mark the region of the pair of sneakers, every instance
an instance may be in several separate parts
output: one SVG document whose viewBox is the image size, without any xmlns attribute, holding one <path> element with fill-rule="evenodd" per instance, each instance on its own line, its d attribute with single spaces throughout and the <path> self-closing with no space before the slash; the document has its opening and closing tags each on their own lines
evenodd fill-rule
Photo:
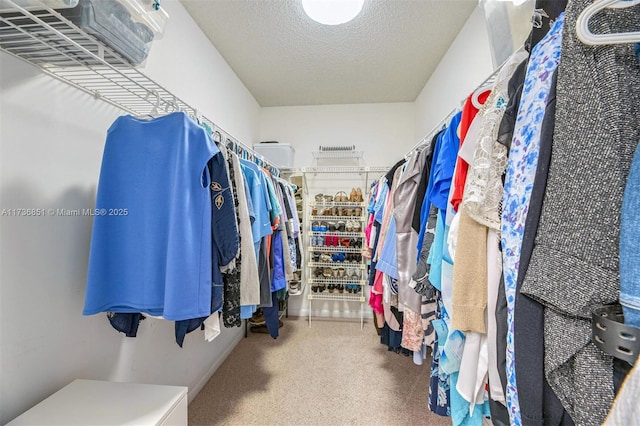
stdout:
<svg viewBox="0 0 640 426">
<path fill-rule="evenodd" d="M 325 244 L 325 238 L 324 236 L 316 235 L 312 235 L 310 240 L 311 246 L 317 247 L 324 246 Z"/>
<path fill-rule="evenodd" d="M 359 281 L 361 278 L 361 272 L 359 268 L 351 268 L 347 267 L 346 270 L 345 277 L 355 281 Z"/>
<path fill-rule="evenodd" d="M 325 241 L 325 245 L 330 246 L 338 246 L 341 244 L 337 235 L 327 235 Z"/>
<path fill-rule="evenodd" d="M 360 291 L 360 285 L 356 284 L 346 284 L 346 291 L 349 293 L 359 293 Z"/>
<path fill-rule="evenodd" d="M 328 225 L 326 222 L 322 221 L 317 221 L 312 223 L 312 228 L 311 230 L 315 232 L 326 232 L 328 229 Z"/>
</svg>

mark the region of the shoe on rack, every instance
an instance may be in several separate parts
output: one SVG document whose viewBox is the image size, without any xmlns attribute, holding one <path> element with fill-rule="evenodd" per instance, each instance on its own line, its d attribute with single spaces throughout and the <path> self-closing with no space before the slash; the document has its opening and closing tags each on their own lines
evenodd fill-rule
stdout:
<svg viewBox="0 0 640 426">
<path fill-rule="evenodd" d="M 355 201 L 358 202 L 363 202 L 363 197 L 361 188 L 358 187 L 356 190 L 356 194 Z"/>
<path fill-rule="evenodd" d="M 361 278 L 361 272 L 359 268 L 354 268 L 352 272 L 351 277 L 354 280 L 359 281 Z"/>
<path fill-rule="evenodd" d="M 349 201 L 352 202 L 356 202 L 357 200 L 357 193 L 355 188 L 352 188 L 349 198 Z"/>
</svg>

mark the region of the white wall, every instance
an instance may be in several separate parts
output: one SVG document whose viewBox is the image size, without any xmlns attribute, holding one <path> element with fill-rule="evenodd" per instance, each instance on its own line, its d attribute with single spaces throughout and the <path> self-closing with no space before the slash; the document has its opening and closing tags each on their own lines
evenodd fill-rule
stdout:
<svg viewBox="0 0 640 426">
<path fill-rule="evenodd" d="M 431 132 L 436 125 L 454 109 L 460 107 L 463 100 L 493 72 L 492 55 L 486 26 L 484 12 L 480 4 L 473 12 L 439 64 L 437 68 L 415 101 L 415 128 L 414 143 L 418 143 L 421 139 Z"/>
<path fill-rule="evenodd" d="M 189 334 L 181 350 L 174 341 L 174 323 L 153 319 L 143 320 L 136 339 L 128 338 L 112 329 L 104 314 L 87 317 L 82 316 L 88 254 L 92 222 L 89 217 L 2 217 L 0 221 L 0 375 L 0 423 L 4 424 L 76 378 L 182 385 L 189 386 L 191 398 L 243 335 L 243 329 L 225 330 L 213 343 L 206 343 L 200 330 Z M 45 75 L 31 66 L 0 52 L 0 208 L 88 208 L 93 207 L 106 130 L 121 111 Z M 154 44 L 145 71 L 229 132 L 249 144 L 257 138 L 259 105 L 208 41 L 177 0 L 162 0 L 171 17 L 165 36 Z M 175 64 L 190 64 L 182 70 Z"/>
<path fill-rule="evenodd" d="M 314 163 L 313 151 L 318 151 L 320 145 L 327 146 L 346 146 L 355 145 L 357 151 L 364 151 L 364 164 L 372 166 L 389 166 L 400 160 L 413 144 L 415 112 L 413 103 L 382 103 L 380 104 L 361 104 L 263 108 L 260 117 L 260 129 L 259 133 L 261 141 L 274 140 L 292 145 L 295 149 L 294 166 L 298 168 L 327 165 L 327 162 Z M 379 173 L 367 175 L 363 174 L 319 175 L 307 174 L 307 187 L 310 197 L 320 192 L 333 195 L 340 190 L 350 193 L 351 188 L 359 187 L 366 192 L 366 185 L 379 176 Z M 360 317 L 360 305 L 355 302 L 313 302 L 311 313 L 315 316 Z M 289 310 L 292 315 L 308 315 L 309 304 L 305 295 L 289 298 Z M 350 160 L 339 160 L 338 165 L 359 165 Z M 366 315 L 370 317 L 370 310 L 365 308 Z"/>
<path fill-rule="evenodd" d="M 313 165 L 312 152 L 317 151 L 320 145 L 356 146 L 356 150 L 365 152 L 364 158 L 367 165 L 389 165 L 400 159 L 404 153 L 403 149 L 412 146 L 414 130 L 414 103 L 381 103 L 379 104 L 357 104 L 290 107 L 275 107 L 263 108 L 260 115 L 260 125 L 259 136 L 261 141 L 274 140 L 284 143 L 289 143 L 296 149 L 294 167 L 309 167 Z M 397 153 L 394 158 L 390 157 L 389 153 Z"/>
</svg>

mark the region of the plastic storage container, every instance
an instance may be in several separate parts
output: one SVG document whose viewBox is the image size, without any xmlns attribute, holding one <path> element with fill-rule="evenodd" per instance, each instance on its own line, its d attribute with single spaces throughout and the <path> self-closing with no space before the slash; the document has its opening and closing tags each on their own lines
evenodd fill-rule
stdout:
<svg viewBox="0 0 640 426">
<path fill-rule="evenodd" d="M 72 8 L 77 6 L 79 0 L 14 0 L 8 1 L 4 0 L 0 0 L 0 10 L 10 11 L 14 9 L 14 4 L 20 7 L 31 9 L 35 9 L 44 7 L 54 9 Z"/>
<path fill-rule="evenodd" d="M 86 32 L 94 36 L 112 48 L 133 65 L 141 65 L 147 57 L 153 40 L 162 36 L 169 15 L 161 8 L 154 9 L 154 0 L 80 0 L 77 6 L 73 8 L 60 10 L 60 13 Z"/>
<path fill-rule="evenodd" d="M 263 142 L 258 144 L 253 144 L 253 149 L 258 153 L 267 159 L 271 163 L 279 168 L 292 168 L 294 163 L 295 151 L 291 145 L 286 143 L 270 142 Z"/>
</svg>

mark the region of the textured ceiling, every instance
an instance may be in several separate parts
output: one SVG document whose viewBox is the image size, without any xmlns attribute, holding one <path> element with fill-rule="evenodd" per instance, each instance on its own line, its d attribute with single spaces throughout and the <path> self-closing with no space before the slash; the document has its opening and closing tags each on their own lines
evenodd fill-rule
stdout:
<svg viewBox="0 0 640 426">
<path fill-rule="evenodd" d="M 306 16 L 299 0 L 180 0 L 184 6 L 256 99 L 263 107 L 329 104 L 391 102 L 411 102 L 415 100 L 439 62 L 477 4 L 478 0 L 366 0 L 361 14 L 352 21 L 338 26 L 327 26 L 317 23 Z"/>
</svg>

